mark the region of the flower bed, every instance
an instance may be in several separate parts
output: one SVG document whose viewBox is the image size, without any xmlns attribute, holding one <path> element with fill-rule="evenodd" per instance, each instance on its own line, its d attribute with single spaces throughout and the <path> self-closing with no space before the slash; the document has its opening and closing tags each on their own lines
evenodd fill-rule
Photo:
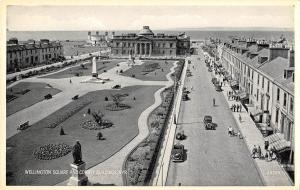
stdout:
<svg viewBox="0 0 300 190">
<path fill-rule="evenodd" d="M 130 109 L 131 107 L 131 106 L 121 103 L 117 106 L 116 104 L 112 103 L 107 105 L 106 104 L 106 109 L 110 111 L 119 111 L 127 109 Z"/>
<path fill-rule="evenodd" d="M 170 117 L 174 102 L 174 86 L 167 88 L 161 94 L 162 98 L 162 102 L 160 106 L 155 109 L 150 115 L 148 119 L 148 125 L 150 133 L 127 157 L 123 166 L 127 173 L 124 178 L 125 185 L 132 185 L 137 186 L 148 185 L 151 179 L 152 175 L 154 169 L 156 164 L 157 158 L 165 131 L 165 130 L 168 125 L 169 117 Z M 178 79 L 180 78 L 184 64 L 184 60 L 181 60 L 177 66 L 174 73 L 172 75 Z M 175 89 L 179 88 L 178 87 L 178 83 L 175 84 Z"/>
<path fill-rule="evenodd" d="M 170 96 L 173 96 L 173 88 L 168 88 L 162 92 L 163 103 L 153 111 L 150 115 L 148 119 L 148 124 L 150 133 L 147 138 L 142 141 L 133 151 L 128 157 L 125 166 L 125 170 L 127 170 L 126 181 L 126 185 L 145 185 L 150 178 L 155 164 L 160 145 L 160 140 L 163 135 L 166 126 L 165 124 L 172 109 L 172 99 L 169 99 Z"/>
<path fill-rule="evenodd" d="M 113 123 L 112 122 L 108 120 L 104 120 L 101 125 L 96 123 L 96 122 L 92 120 L 89 120 L 85 121 L 80 124 L 82 128 L 90 130 L 99 130 L 111 127 L 113 126 Z"/>
<path fill-rule="evenodd" d="M 35 150 L 33 154 L 36 159 L 43 160 L 50 160 L 58 158 L 66 155 L 70 153 L 72 149 L 72 147 L 71 146 L 64 143 L 60 143 L 62 144 L 49 144 L 42 146 Z"/>
<path fill-rule="evenodd" d="M 70 108 L 67 110 L 61 115 L 57 116 L 58 117 L 54 119 L 47 127 L 48 128 L 54 128 L 59 125 L 59 124 L 63 122 L 82 109 L 86 106 L 92 102 L 90 101 L 86 102 L 84 102 L 79 104 L 75 106 Z"/>
</svg>

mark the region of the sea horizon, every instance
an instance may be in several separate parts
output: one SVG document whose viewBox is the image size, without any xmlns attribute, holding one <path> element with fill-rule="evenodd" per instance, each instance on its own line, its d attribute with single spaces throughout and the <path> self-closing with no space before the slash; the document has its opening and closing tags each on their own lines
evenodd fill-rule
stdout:
<svg viewBox="0 0 300 190">
<path fill-rule="evenodd" d="M 253 37 L 251 38 L 270 40 L 278 40 L 282 35 L 290 42 L 294 43 L 294 31 L 286 30 L 277 30 L 273 31 L 267 30 L 196 30 L 198 29 L 192 30 L 193 29 L 185 30 L 169 30 L 152 30 L 155 34 L 160 33 L 164 33 L 168 35 L 172 34 L 177 35 L 180 33 L 185 32 L 189 37 L 190 35 L 191 40 L 204 40 L 210 37 L 224 39 L 228 38 L 230 36 L 239 36 L 247 38 Z M 77 30 L 72 31 L 68 30 L 64 31 L 56 30 L 58 31 L 12 31 L 8 30 L 6 34 L 7 40 L 11 38 L 16 38 L 20 41 L 27 41 L 28 39 L 32 39 L 37 40 L 44 39 L 64 41 L 68 40 L 73 41 L 84 41 L 88 39 L 88 35 L 86 34 L 90 31 L 94 34 L 98 31 L 100 35 L 105 33 L 103 32 L 108 32 L 109 37 L 113 31 L 114 31 L 116 35 L 120 35 L 128 33 L 138 33 L 139 30 Z"/>
</svg>

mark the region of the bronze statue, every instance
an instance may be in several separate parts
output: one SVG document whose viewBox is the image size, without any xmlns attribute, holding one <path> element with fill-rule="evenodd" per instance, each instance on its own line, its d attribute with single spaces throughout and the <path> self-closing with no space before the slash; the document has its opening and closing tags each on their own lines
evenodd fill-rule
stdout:
<svg viewBox="0 0 300 190">
<path fill-rule="evenodd" d="M 78 165 L 83 162 L 82 159 L 81 145 L 77 139 L 75 146 L 74 144 L 72 152 L 73 158 L 73 163 L 77 165 Z"/>
</svg>

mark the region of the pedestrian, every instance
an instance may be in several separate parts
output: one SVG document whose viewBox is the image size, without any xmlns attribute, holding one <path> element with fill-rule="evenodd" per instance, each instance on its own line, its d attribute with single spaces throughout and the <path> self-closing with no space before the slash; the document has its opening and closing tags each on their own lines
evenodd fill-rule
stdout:
<svg viewBox="0 0 300 190">
<path fill-rule="evenodd" d="M 267 161 L 271 161 L 272 159 L 272 151 L 270 145 L 267 150 Z"/>
<path fill-rule="evenodd" d="M 238 131 L 238 135 L 239 139 L 242 139 L 243 138 L 240 131 Z"/>
<path fill-rule="evenodd" d="M 72 81 L 70 78 L 70 83 L 71 85 Z"/>
<path fill-rule="evenodd" d="M 242 122 L 242 118 L 240 114 L 239 113 L 239 118 L 240 124 Z"/>
<path fill-rule="evenodd" d="M 268 150 L 269 146 L 269 141 L 267 140 L 265 140 L 264 144 L 265 148 L 264 146 L 265 150 Z"/>
<path fill-rule="evenodd" d="M 228 134 L 229 136 L 231 132 L 230 131 L 230 125 L 228 128 Z"/>
<path fill-rule="evenodd" d="M 233 108 L 233 112 L 237 111 L 236 110 L 236 105 L 234 103 Z"/>
<path fill-rule="evenodd" d="M 215 106 L 215 98 L 213 98 L 213 106 Z"/>
<path fill-rule="evenodd" d="M 259 160 L 261 157 L 261 149 L 259 145 L 257 151 L 258 156 Z"/>
<path fill-rule="evenodd" d="M 233 129 L 230 125 L 229 127 L 229 135 L 232 136 L 233 134 Z"/>
<path fill-rule="evenodd" d="M 252 158 L 254 158 L 255 159 L 257 151 L 256 145 L 255 144 L 252 150 Z"/>
</svg>

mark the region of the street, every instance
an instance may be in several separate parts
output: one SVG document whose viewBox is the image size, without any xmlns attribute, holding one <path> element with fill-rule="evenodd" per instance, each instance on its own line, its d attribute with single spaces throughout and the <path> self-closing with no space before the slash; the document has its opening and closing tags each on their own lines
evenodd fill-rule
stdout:
<svg viewBox="0 0 300 190">
<path fill-rule="evenodd" d="M 187 77 L 185 82 L 187 89 L 192 92 L 189 94 L 190 100 L 182 102 L 178 119 L 177 132 L 183 131 L 187 138 L 180 142 L 185 146 L 186 154 L 186 161 L 179 163 L 170 162 L 166 185 L 178 185 L 187 186 L 185 185 L 216 186 L 220 185 L 227 186 L 246 186 L 244 185 L 258 186 L 262 185 L 262 181 L 245 143 L 244 140 L 237 137 L 230 137 L 227 132 L 227 127 L 232 126 L 235 131 L 238 131 L 235 121 L 222 93 L 216 91 L 211 81 L 211 73 L 208 72 L 204 62 L 203 53 L 198 53 L 201 55 L 191 55 L 192 64 L 189 65 L 192 75 L 191 77 Z M 205 115 L 211 115 L 214 123 L 218 125 L 216 130 L 205 130 L 202 120 Z M 212 107 L 213 101 L 214 97 L 217 105 Z M 196 58 L 200 57 L 201 61 Z M 178 141 L 176 139 L 174 143 Z M 192 86 L 193 90 L 191 91 Z"/>
</svg>

